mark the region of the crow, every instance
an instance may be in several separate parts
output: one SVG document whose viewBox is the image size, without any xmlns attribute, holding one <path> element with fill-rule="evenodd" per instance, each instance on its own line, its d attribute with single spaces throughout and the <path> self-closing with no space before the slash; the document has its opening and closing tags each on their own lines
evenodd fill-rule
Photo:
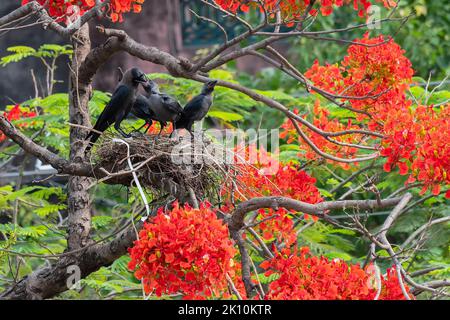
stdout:
<svg viewBox="0 0 450 320">
<path fill-rule="evenodd" d="M 109 102 L 100 115 L 93 129 L 97 131 L 104 132 L 107 128 L 113 124 L 116 130 L 124 137 L 128 138 L 130 135 L 124 132 L 120 127 L 121 123 L 129 113 L 136 99 L 139 84 L 146 83 L 147 81 L 146 75 L 138 68 L 133 68 L 128 70 L 124 73 L 123 77 L 116 88 Z M 93 144 L 96 142 L 100 135 L 98 132 L 92 131 L 87 135 L 86 140 L 91 140 L 86 150 L 86 152 L 90 150 Z"/>
<path fill-rule="evenodd" d="M 152 120 L 158 121 L 161 126 L 158 137 L 168 122 L 174 123 L 174 130 L 175 128 L 175 121 L 177 121 L 183 112 L 183 109 L 177 100 L 170 96 L 159 91 L 157 84 L 150 80 L 143 86 L 146 92 L 146 95 L 139 95 L 136 100 L 131 111 L 131 113 L 137 117 L 146 121 L 146 123 L 137 130 L 139 131 L 143 126 L 147 126 L 147 132 L 152 123 Z"/>
<path fill-rule="evenodd" d="M 152 81 L 148 81 L 147 83 L 143 84 L 143 86 L 146 92 L 146 96 L 139 94 L 136 99 L 131 110 L 131 114 L 140 119 L 145 120 L 145 123 L 139 128 L 135 131 L 140 131 L 143 127 L 147 126 L 146 132 L 148 131 L 152 124 L 154 117 L 154 113 L 151 109 L 149 100 L 147 96 L 159 93 L 156 84 Z"/>
<path fill-rule="evenodd" d="M 212 104 L 213 100 L 212 94 L 217 83 L 217 79 L 213 81 L 210 81 L 204 84 L 203 88 L 200 94 L 196 96 L 188 102 L 184 108 L 181 116 L 179 120 L 174 124 L 177 129 L 185 129 L 189 131 L 192 137 L 193 135 L 192 130 L 192 126 L 194 122 L 202 120 L 207 114 Z"/>
</svg>

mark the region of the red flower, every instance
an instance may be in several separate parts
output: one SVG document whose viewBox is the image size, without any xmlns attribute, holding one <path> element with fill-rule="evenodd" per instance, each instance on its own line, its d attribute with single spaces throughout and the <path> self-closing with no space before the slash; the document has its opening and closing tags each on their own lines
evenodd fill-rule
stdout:
<svg viewBox="0 0 450 320">
<path fill-rule="evenodd" d="M 25 111 L 27 110 L 21 108 L 20 105 L 16 104 L 9 112 L 4 112 L 3 115 L 9 121 L 19 120 L 22 118 L 31 118 L 36 116 L 37 114 L 33 111 Z M 7 138 L 0 129 L 0 142 L 1 142 L 7 139 Z M 19 127 L 25 127 L 28 125 L 25 123 L 21 123 L 23 124 L 19 124 Z"/>
<path fill-rule="evenodd" d="M 321 130 L 329 132 L 335 132 L 356 129 L 362 129 L 358 126 L 353 124 L 350 119 L 345 125 L 337 119 L 330 119 L 330 112 L 325 108 L 321 107 L 320 100 L 316 100 L 314 107 L 312 123 Z M 354 147 L 338 145 L 328 140 L 320 134 L 308 130 L 304 130 L 310 140 L 323 151 L 332 155 L 343 158 L 350 158 L 355 156 L 358 150 Z M 310 160 L 315 159 L 319 159 L 320 157 L 298 134 L 290 120 L 286 119 L 281 128 L 283 129 L 280 135 L 281 138 L 287 138 L 287 142 L 290 143 L 297 140 L 302 151 L 299 156 Z M 347 144 L 356 143 L 361 137 L 361 135 L 356 134 L 334 137 L 333 139 L 338 142 Z M 343 169 L 349 169 L 350 165 L 347 163 L 338 163 Z M 327 160 L 329 162 L 333 162 L 335 161 Z M 293 111 L 298 114 L 297 110 Z"/>
<path fill-rule="evenodd" d="M 361 121 L 361 127 L 367 126 L 370 130 L 377 131 L 386 137 L 381 141 L 380 154 L 387 159 L 383 169 L 388 172 L 398 167 L 400 175 L 410 175 L 407 183 L 418 181 L 424 184 L 423 193 L 430 189 L 434 195 L 439 195 L 441 185 L 450 185 L 450 146 L 447 141 L 450 131 L 450 109 L 448 104 L 437 110 L 432 106 L 413 106 L 412 101 L 407 100 L 405 93 L 412 82 L 413 71 L 410 62 L 404 55 L 404 51 L 392 40 L 387 40 L 382 36 L 371 38 L 366 33 L 363 38 L 354 40 L 365 45 L 351 45 L 341 64 L 320 66 L 317 60 L 305 74 L 316 87 L 341 96 L 344 91 L 348 98 L 342 99 L 355 109 L 370 113 L 371 119 L 363 114 L 357 114 L 357 120 Z M 329 113 L 316 104 L 313 123 L 323 130 L 332 132 L 360 127 L 350 123 L 346 126 L 334 119 L 330 119 Z M 309 133 L 309 138 L 325 152 L 342 157 L 350 157 L 356 154 L 356 148 L 339 146 L 314 133 Z M 284 131 L 283 136 L 288 138 L 288 142 L 299 138 L 290 121 L 286 121 L 283 127 Z M 347 143 L 359 143 L 361 137 L 357 135 L 349 135 L 334 140 Z M 307 152 L 303 155 L 311 160 L 319 156 L 300 140 L 300 146 Z M 376 98 L 364 98 L 369 96 L 376 96 Z"/>
<path fill-rule="evenodd" d="M 277 8 L 279 6 L 282 18 L 287 24 L 292 24 L 296 20 L 302 17 L 310 4 L 310 0 L 265 0 L 263 3 L 265 11 L 270 12 L 274 12 Z M 372 5 L 372 1 L 366 0 L 321 0 L 316 2 L 320 7 L 320 11 L 323 16 L 329 15 L 333 12 L 334 6 L 339 7 L 346 5 L 353 4 L 353 8 L 357 11 L 360 16 L 365 16 L 368 8 Z M 217 5 L 218 4 L 224 9 L 237 14 L 238 11 L 247 12 L 252 8 L 258 9 L 262 11 L 263 9 L 260 5 L 255 2 L 250 2 L 242 0 L 216 0 Z M 383 4 L 386 8 L 390 8 L 396 5 L 395 1 L 385 0 L 384 1 L 378 0 L 375 2 L 383 2 Z M 317 9 L 311 9 L 310 14 L 315 16 L 317 13 Z"/>
<path fill-rule="evenodd" d="M 316 179 L 312 177 L 292 164 L 283 164 L 278 162 L 273 156 L 262 149 L 257 150 L 255 145 L 244 148 L 237 147 L 235 150 L 238 164 L 236 168 L 237 184 L 225 184 L 222 191 L 222 196 L 225 201 L 230 201 L 232 197 L 236 201 L 242 201 L 256 197 L 269 196 L 283 196 L 313 204 L 320 202 L 323 200 L 318 189 L 315 185 Z M 271 209 L 263 209 L 258 210 L 254 221 L 265 220 L 264 222 L 255 226 L 254 229 L 259 234 L 267 241 L 275 240 L 282 242 L 289 246 L 296 242 L 297 237 L 294 228 L 293 218 L 296 213 L 295 211 L 289 211 L 281 208 L 277 210 Z M 226 205 L 221 211 L 232 213 L 232 205 Z"/>
<path fill-rule="evenodd" d="M 316 257 L 311 255 L 308 248 L 285 249 L 277 253 L 275 257 L 260 264 L 260 268 L 267 270 L 264 275 L 269 276 L 273 274 L 279 275 L 277 279 L 270 283 L 265 299 L 286 300 L 373 300 L 377 292 L 376 288 L 371 284 L 370 275 L 357 264 L 353 265 L 338 259 L 330 261 L 324 257 Z M 381 276 L 382 282 L 381 300 L 405 300 L 394 269 L 389 269 L 385 276 Z"/>
<path fill-rule="evenodd" d="M 76 14 L 82 16 L 87 11 L 91 9 L 95 6 L 95 0 L 50 0 L 46 7 L 49 15 L 55 18 L 58 22 L 63 20 L 63 18 Z M 141 12 L 142 7 L 141 6 L 146 0 L 111 0 L 109 6 L 103 8 L 103 11 L 107 9 L 110 19 L 114 22 L 122 22 L 123 20 L 122 14 L 132 12 L 137 13 Z M 38 0 L 38 4 L 44 5 L 48 0 Z M 30 0 L 22 0 L 22 6 L 32 1 Z M 104 0 L 100 1 L 104 3 Z M 76 6 L 77 10 L 74 9 Z"/>
<path fill-rule="evenodd" d="M 218 219 L 215 211 L 211 209 L 209 204 L 202 204 L 200 209 L 196 210 L 186 205 L 182 208 L 176 203 L 170 212 L 166 212 L 161 208 L 156 217 L 145 223 L 139 234 L 139 238 L 129 250 L 131 258 L 129 265 L 130 270 L 134 270 L 136 278 L 143 281 L 145 292 L 148 294 L 153 292 L 157 295 L 181 293 L 186 298 L 202 299 L 216 297 L 229 297 L 226 274 L 233 279 L 237 278 L 239 271 L 239 266 L 233 259 L 236 253 L 228 234 L 228 228 L 222 221 Z M 239 288 L 240 283 L 236 280 L 236 284 Z"/>
</svg>

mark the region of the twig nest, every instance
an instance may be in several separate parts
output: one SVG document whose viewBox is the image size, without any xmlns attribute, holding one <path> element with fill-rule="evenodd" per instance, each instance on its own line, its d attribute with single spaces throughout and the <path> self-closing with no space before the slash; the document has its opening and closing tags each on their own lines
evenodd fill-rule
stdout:
<svg viewBox="0 0 450 320">
<path fill-rule="evenodd" d="M 203 137 L 192 139 L 190 137 L 174 138 L 164 135 L 159 136 L 136 133 L 130 138 L 126 139 L 105 132 L 102 142 L 94 151 L 92 155 L 92 161 L 95 167 L 108 173 L 107 182 L 134 186 L 132 171 L 136 173 L 141 185 L 155 194 L 164 195 L 168 193 L 179 199 L 185 198 L 191 188 L 199 199 L 211 194 L 216 195 L 221 181 L 230 167 L 210 152 L 213 150 L 219 150 L 224 148 L 215 144 L 209 139 Z M 126 142 L 129 146 L 129 152 L 127 145 L 119 140 Z M 133 166 L 130 168 L 128 158 Z"/>
</svg>

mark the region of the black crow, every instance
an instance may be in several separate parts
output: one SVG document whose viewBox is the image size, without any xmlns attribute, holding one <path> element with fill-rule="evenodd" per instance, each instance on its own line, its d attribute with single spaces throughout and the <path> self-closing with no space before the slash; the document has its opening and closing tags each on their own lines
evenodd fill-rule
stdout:
<svg viewBox="0 0 450 320">
<path fill-rule="evenodd" d="M 140 93 L 136 99 L 131 110 L 131 114 L 140 119 L 145 120 L 145 123 L 139 128 L 135 131 L 140 131 L 143 127 L 147 126 L 146 133 L 152 124 L 152 120 L 154 119 L 154 113 L 150 107 L 150 103 L 148 98 Z M 147 94 L 145 95 L 149 96 L 153 94 L 157 94 L 158 90 L 156 84 L 152 81 L 148 81 L 147 83 L 143 84 L 143 86 Z"/>
<path fill-rule="evenodd" d="M 217 79 L 213 81 L 210 81 L 204 84 L 203 88 L 200 94 L 196 96 L 187 103 L 179 120 L 175 124 L 176 129 L 187 129 L 193 137 L 192 126 L 195 121 L 199 121 L 203 119 L 207 114 L 212 104 L 213 100 L 212 94 L 217 83 Z"/>
<path fill-rule="evenodd" d="M 144 126 L 148 126 L 147 131 L 151 125 L 153 120 L 158 121 L 161 126 L 159 136 L 168 122 L 174 123 L 174 129 L 175 127 L 175 121 L 178 120 L 182 113 L 183 109 L 177 100 L 166 94 L 159 91 L 157 84 L 150 80 L 144 85 L 143 85 L 147 95 L 139 95 L 134 104 L 131 112 L 137 117 L 145 120 L 146 122 L 139 130 Z"/>
<path fill-rule="evenodd" d="M 124 137 L 129 137 L 129 134 L 125 133 L 120 127 L 121 123 L 129 113 L 136 99 L 139 84 L 148 82 L 146 76 L 139 68 L 133 68 L 126 71 L 114 92 L 109 102 L 100 115 L 93 129 L 97 131 L 104 132 L 107 128 L 113 124 L 116 130 Z M 86 150 L 89 151 L 92 146 L 92 144 L 96 142 L 100 135 L 98 132 L 91 131 L 86 138 L 87 139 L 91 140 Z"/>
</svg>

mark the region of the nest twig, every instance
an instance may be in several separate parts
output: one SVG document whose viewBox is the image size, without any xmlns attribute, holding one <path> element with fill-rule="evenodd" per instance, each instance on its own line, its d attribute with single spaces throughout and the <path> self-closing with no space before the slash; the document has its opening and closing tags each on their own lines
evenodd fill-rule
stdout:
<svg viewBox="0 0 450 320">
<path fill-rule="evenodd" d="M 217 195 L 220 184 L 230 167 L 219 161 L 210 154 L 209 150 L 213 142 L 206 139 L 196 139 L 187 143 L 176 139 L 172 139 L 167 136 L 145 135 L 139 133 L 126 140 L 130 147 L 130 157 L 139 180 L 142 185 L 156 195 L 163 195 L 168 193 L 183 201 L 189 197 L 189 193 L 193 191 L 199 200 Z M 111 174 L 106 179 L 113 183 L 119 183 L 132 186 L 133 181 L 127 161 L 128 157 L 126 145 L 114 141 L 115 136 L 110 133 L 104 133 L 102 142 L 96 149 L 92 157 L 95 166 Z"/>
</svg>

